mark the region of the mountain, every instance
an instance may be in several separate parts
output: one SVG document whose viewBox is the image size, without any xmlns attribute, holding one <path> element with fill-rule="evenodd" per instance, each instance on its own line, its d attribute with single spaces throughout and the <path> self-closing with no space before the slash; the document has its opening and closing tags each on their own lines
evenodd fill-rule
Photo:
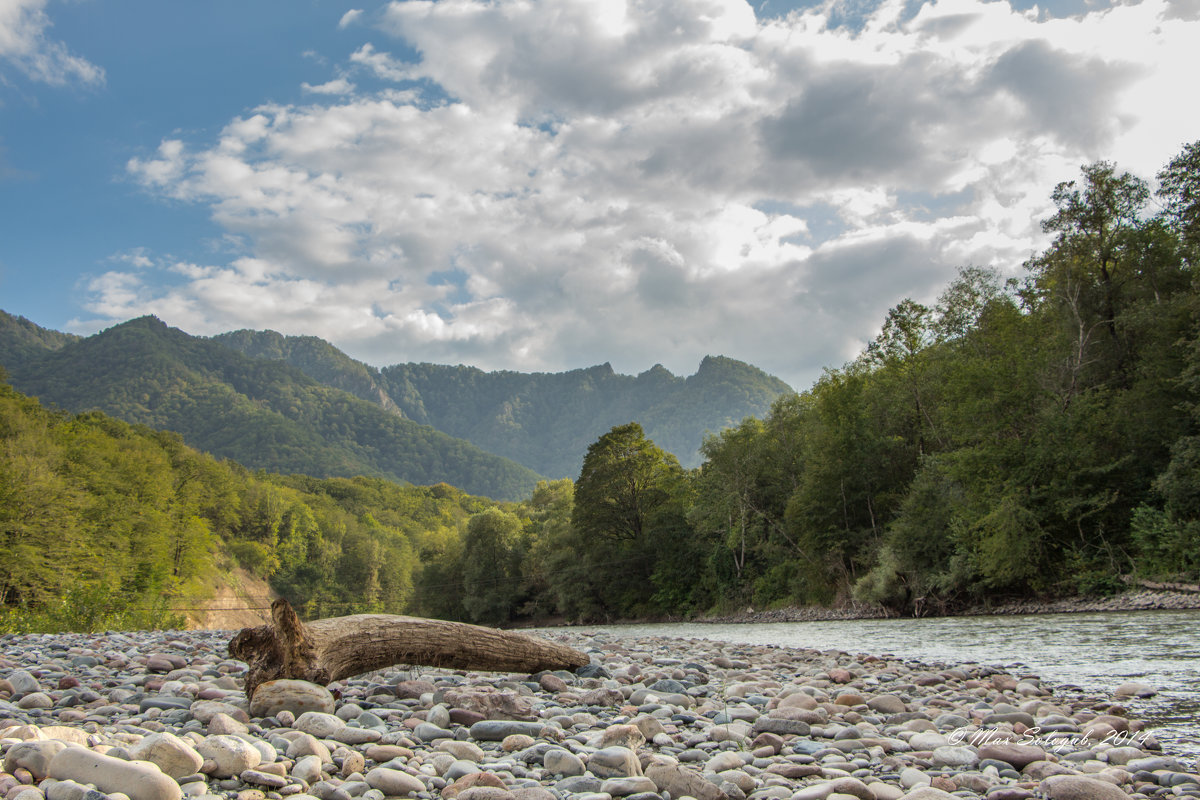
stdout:
<svg viewBox="0 0 1200 800">
<path fill-rule="evenodd" d="M 213 339 L 248 356 L 285 361 L 318 381 L 343 388 L 419 423 L 427 424 L 551 477 L 577 477 L 588 446 L 614 426 L 636 420 L 659 446 L 675 454 L 687 468 L 701 463 L 698 450 L 706 432 L 716 432 L 749 416 L 765 416 L 776 397 L 793 392 L 787 384 L 746 363 L 723 357 L 706 356 L 693 376 L 678 378 L 659 364 L 637 376 L 617 375 L 609 364 L 559 373 L 486 372 L 472 367 L 408 363 L 376 369 L 354 360 L 322 340 L 311 337 L 285 337 L 271 331 L 242 331 L 217 336 Z"/>
<path fill-rule="evenodd" d="M 445 482 L 471 493 L 502 499 L 527 498 L 540 476 L 527 468 L 386 409 L 383 405 L 325 384 L 284 361 L 249 357 L 219 342 L 189 335 L 150 316 L 120 324 L 88 338 L 64 339 L 8 321 L 0 330 L 0 359 L 15 389 L 70 411 L 99 410 L 124 420 L 179 432 L 189 445 L 253 468 L 284 473 L 303 473 L 319 477 L 363 475 L 422 485 Z M 297 355 L 309 354 L 312 367 L 330 353 L 312 342 L 294 350 Z"/>
<path fill-rule="evenodd" d="M 43 328 L 23 317 L 14 316 L 0 310 L 0 364 L 10 370 L 32 358 L 37 358 L 49 351 L 56 351 L 68 344 L 77 341 L 80 337 Z"/>
</svg>

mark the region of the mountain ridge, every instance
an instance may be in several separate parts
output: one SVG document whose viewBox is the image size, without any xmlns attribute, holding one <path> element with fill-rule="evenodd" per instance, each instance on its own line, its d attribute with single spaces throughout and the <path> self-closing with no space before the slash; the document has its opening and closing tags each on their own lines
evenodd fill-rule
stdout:
<svg viewBox="0 0 1200 800">
<path fill-rule="evenodd" d="M 427 426 L 548 478 L 577 477 L 587 446 L 614 426 L 638 420 L 650 437 L 689 468 L 700 464 L 699 448 L 705 435 L 769 411 L 774 399 L 794 391 L 786 383 L 745 362 L 723 356 L 704 356 L 694 374 L 680 377 L 658 363 L 636 375 L 617 374 L 610 362 L 559 372 L 484 371 L 478 367 L 409 362 L 378 368 L 356 360 L 322 338 L 245 329 L 195 338 L 152 317 L 141 317 L 95 334 L 112 339 L 115 331 L 128 338 L 141 329 L 155 329 L 195 368 L 185 375 L 160 352 L 145 352 L 122 365 L 110 346 L 88 356 L 87 364 L 104 364 L 110 375 L 119 374 L 137 391 L 124 390 L 122 404 L 133 406 L 131 420 L 159 427 L 168 425 L 167 414 L 142 402 L 139 395 L 170 396 L 180 405 L 194 408 L 195 400 L 184 402 L 188 386 L 207 383 L 213 369 L 222 374 L 223 389 L 207 386 L 207 402 L 253 418 L 254 397 L 267 390 L 255 387 L 249 374 L 267 380 L 276 403 L 286 402 L 278 386 L 298 380 L 304 392 L 316 392 L 306 381 L 347 394 L 376 408 L 398 424 Z M 20 353 L 9 368 L 17 388 L 37 390 L 57 360 L 68 375 L 88 366 L 64 367 L 63 349 L 91 348 L 90 339 L 50 331 L 0 312 L 0 347 Z M 321 473 L 344 474 L 355 460 L 342 453 L 336 464 L 309 425 L 296 430 L 304 415 L 292 403 L 283 408 L 291 422 L 273 438 L 295 433 L 295 450 L 311 449 L 325 461 Z M 47 399 L 71 410 L 79 410 L 96 391 L 81 393 L 59 383 Z M 298 452 L 280 462 L 248 464 L 269 469 L 303 471 Z M 223 454 L 246 451 L 211 431 L 205 440 Z M 170 386 L 146 386 L 148 378 L 138 370 L 150 364 Z M 223 361 L 221 351 L 254 363 L 286 366 L 290 371 Z M 392 475 L 368 458 L 369 475 Z M 196 428 L 179 431 L 204 448 Z M 252 433 L 267 447 L 273 440 L 258 429 Z M 480 494 L 490 493 L 475 485 L 459 487 Z M 269 430 L 284 424 L 272 417 Z M 280 410 L 261 397 L 270 412 Z M 188 419 L 173 422 L 188 429 Z M 113 413 L 117 404 L 100 409 Z"/>
<path fill-rule="evenodd" d="M 211 340 L 190 335 L 153 317 L 140 317 L 44 352 L 39 356 L 4 364 L 15 389 L 72 412 L 98 410 L 127 421 L 178 432 L 192 446 L 254 469 L 328 477 L 362 475 L 421 485 L 445 482 L 475 494 L 509 500 L 528 496 L 541 476 L 525 467 L 322 383 L 285 362 L 251 358 Z M 1 353 L 9 353 L 8 341 L 0 337 Z"/>
</svg>

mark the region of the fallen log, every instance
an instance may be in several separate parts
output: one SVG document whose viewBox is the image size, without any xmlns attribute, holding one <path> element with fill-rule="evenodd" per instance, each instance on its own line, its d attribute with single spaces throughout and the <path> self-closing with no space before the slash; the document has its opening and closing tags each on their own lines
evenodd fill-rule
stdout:
<svg viewBox="0 0 1200 800">
<path fill-rule="evenodd" d="M 558 669 L 574 669 L 590 663 L 587 655 L 570 647 L 525 634 L 453 622 L 395 615 L 365 614 L 301 622 L 287 600 L 277 599 L 271 604 L 272 624 L 243 629 L 229 641 L 229 655 L 250 665 L 245 680 L 247 698 L 263 682 L 283 678 L 304 680 L 322 685 L 398 664 L 503 672 L 533 672 Z"/>
</svg>

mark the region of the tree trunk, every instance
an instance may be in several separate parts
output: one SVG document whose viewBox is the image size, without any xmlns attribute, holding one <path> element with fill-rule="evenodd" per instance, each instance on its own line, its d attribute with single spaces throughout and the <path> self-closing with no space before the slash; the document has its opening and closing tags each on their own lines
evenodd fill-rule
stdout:
<svg viewBox="0 0 1200 800">
<path fill-rule="evenodd" d="M 590 663 L 587 655 L 575 649 L 529 635 L 452 622 L 393 615 L 367 614 L 321 619 L 303 624 L 285 599 L 272 602 L 272 624 L 243 629 L 230 640 L 229 653 L 250 665 L 245 680 L 247 697 L 252 697 L 256 686 L 266 681 L 283 678 L 304 680 L 323 685 L 349 677 L 399 664 L 504 672 L 534 672 L 557 669 L 574 669 Z"/>
</svg>

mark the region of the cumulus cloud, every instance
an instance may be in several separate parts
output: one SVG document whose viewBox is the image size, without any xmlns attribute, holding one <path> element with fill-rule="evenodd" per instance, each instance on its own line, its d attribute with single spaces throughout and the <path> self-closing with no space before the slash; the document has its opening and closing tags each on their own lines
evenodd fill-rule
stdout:
<svg viewBox="0 0 1200 800">
<path fill-rule="evenodd" d="M 4 0 L 0 5 L 0 62 L 8 62 L 32 80 L 56 86 L 78 83 L 85 85 L 98 85 L 103 83 L 105 78 L 104 70 L 79 56 L 72 54 L 65 44 L 47 37 L 51 22 L 45 11 L 46 0 Z M 4 79 L 0 73 L 0 83 Z"/>
<path fill-rule="evenodd" d="M 1177 0 L 1142 0 L 1062 20 L 1015 10 L 1004 0 L 938 0 L 907 11 L 900 0 L 880 2 L 853 27 L 833 24 L 846 7 L 835 3 L 761 20 L 740 0 L 441 2 L 412 1 L 387 5 L 380 24 L 414 60 L 364 42 L 344 66 L 392 85 L 366 94 L 343 78 L 307 88 L 312 105 L 267 105 L 230 122 L 213 141 L 170 139 L 128 164 L 129 174 L 152 192 L 205 207 L 243 251 L 226 265 L 166 264 L 138 273 L 110 273 L 92 285 L 93 313 L 117 319 L 150 311 L 198 333 L 249 326 L 320 335 L 373 364 L 426 360 L 528 370 L 570 368 L 607 361 L 628 372 L 659 362 L 687 373 L 709 352 L 757 363 L 803 388 L 825 367 L 849 359 L 876 333 L 887 309 L 905 296 L 930 302 L 961 264 L 993 264 L 1012 273 L 1044 240 L 1039 228 L 1053 185 L 1099 157 L 1149 175 L 1196 135 L 1194 113 L 1162 98 L 1200 70 L 1194 43 L 1200 28 Z"/>
</svg>

